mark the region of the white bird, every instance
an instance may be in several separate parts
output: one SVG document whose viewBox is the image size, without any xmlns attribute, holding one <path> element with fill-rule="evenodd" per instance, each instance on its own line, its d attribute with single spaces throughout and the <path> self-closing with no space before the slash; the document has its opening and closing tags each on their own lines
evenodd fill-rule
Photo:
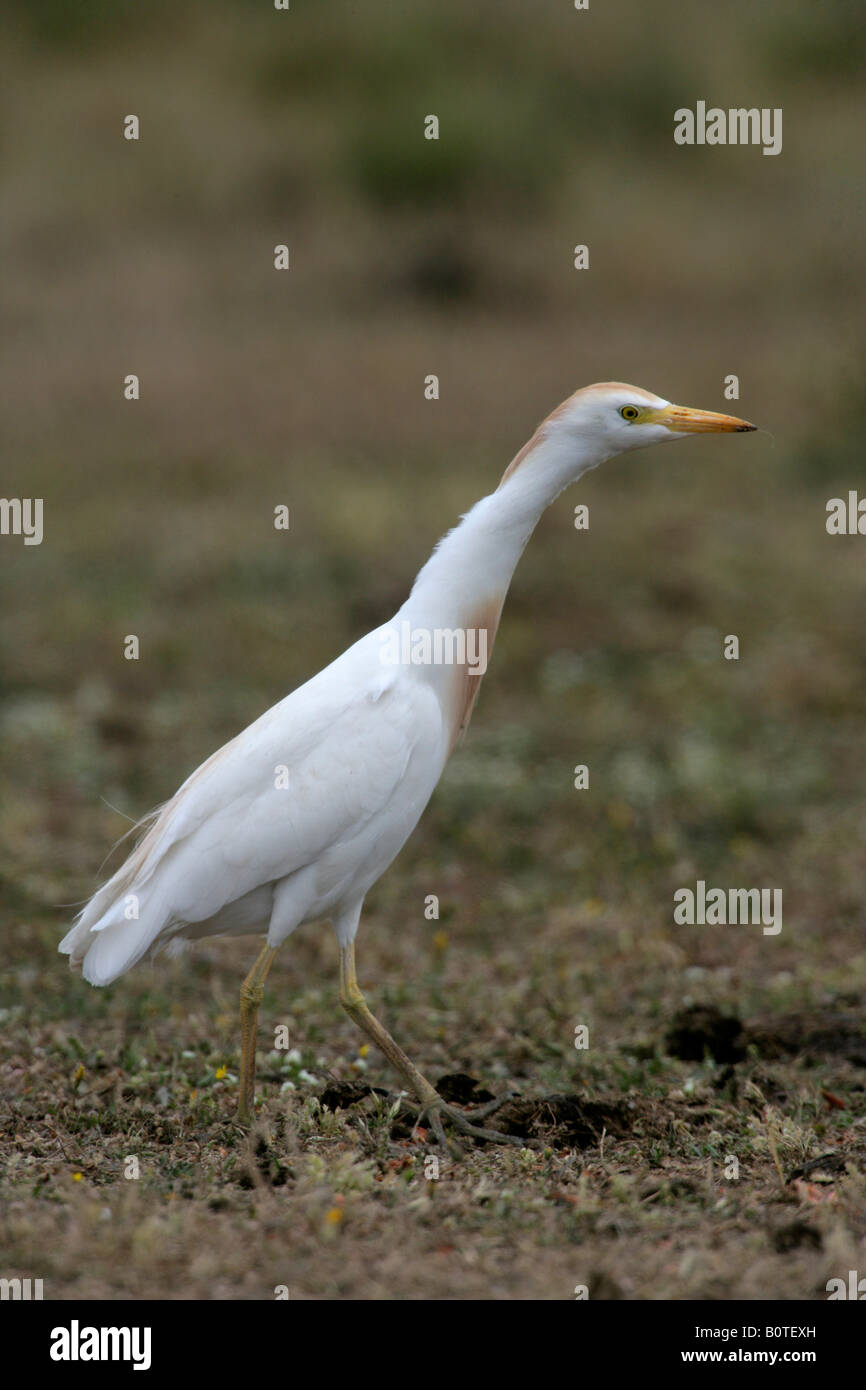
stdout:
<svg viewBox="0 0 866 1390">
<path fill-rule="evenodd" d="M 370 632 L 206 760 L 165 804 L 146 819 L 147 831 L 121 868 L 94 894 L 58 947 L 94 986 L 109 985 L 146 955 L 182 950 L 187 940 L 216 935 L 263 935 L 267 940 L 241 990 L 242 1059 L 239 1086 L 239 1118 L 247 1122 L 254 1104 L 255 1039 L 263 983 L 277 949 L 299 925 L 330 918 L 340 949 L 340 1002 L 358 1026 L 380 1047 L 419 1102 L 419 1113 L 444 1145 L 443 1118 L 470 1137 L 512 1139 L 474 1124 L 502 1104 L 501 1100 L 471 1112 L 451 1109 L 370 1011 L 356 981 L 354 943 L 365 895 L 394 859 L 418 822 L 469 719 L 513 571 L 541 515 L 567 486 L 611 456 L 690 433 L 748 431 L 757 427 L 732 416 L 680 407 L 637 387 L 608 382 L 577 390 L 546 418 L 508 466 L 496 491 L 480 500 L 438 544 L 391 622 Z"/>
</svg>

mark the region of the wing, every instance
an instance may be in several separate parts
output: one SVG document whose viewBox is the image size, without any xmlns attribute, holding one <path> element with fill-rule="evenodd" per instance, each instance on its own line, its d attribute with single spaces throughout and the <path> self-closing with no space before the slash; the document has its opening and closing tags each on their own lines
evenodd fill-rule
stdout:
<svg viewBox="0 0 866 1390">
<path fill-rule="evenodd" d="M 364 825 L 393 805 L 397 815 L 403 814 L 398 793 L 414 763 L 422 763 L 421 780 L 435 784 L 443 732 L 439 706 L 428 687 L 404 667 L 382 667 L 378 634 L 374 632 L 277 705 L 200 766 L 158 813 L 141 841 L 118 872 L 91 899 L 60 946 L 76 965 L 86 959 L 85 975 L 103 984 L 134 963 L 178 922 L 203 922 L 247 893 L 313 864 L 332 847 L 357 836 Z"/>
</svg>

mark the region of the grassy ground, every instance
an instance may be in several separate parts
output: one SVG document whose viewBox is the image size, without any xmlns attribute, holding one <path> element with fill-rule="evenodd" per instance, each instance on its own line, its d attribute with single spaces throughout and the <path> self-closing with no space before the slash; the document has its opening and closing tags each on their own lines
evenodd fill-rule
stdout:
<svg viewBox="0 0 866 1390">
<path fill-rule="evenodd" d="M 290 44 L 249 6 L 152 7 L 143 28 L 118 30 L 111 11 L 15 8 L 0 80 L 5 196 L 0 219 L 7 332 L 0 354 L 5 495 L 45 497 L 45 541 L 37 548 L 3 537 L 0 1058 L 0 1275 L 43 1277 L 48 1297 L 270 1298 L 279 1284 L 297 1298 L 572 1298 L 577 1284 L 602 1298 L 813 1298 L 866 1261 L 866 973 L 862 768 L 866 759 L 863 537 L 828 538 L 824 504 L 861 482 L 864 251 L 851 166 L 864 140 L 856 61 L 862 39 L 846 7 L 732 6 L 722 28 L 673 4 L 654 7 L 650 30 L 636 2 L 595 13 L 497 4 L 495 26 L 439 3 L 399 24 L 385 4 L 292 9 Z M 71 907 L 93 889 L 108 847 L 212 750 L 397 606 L 436 537 L 495 480 L 540 417 L 575 386 L 608 377 L 632 380 L 685 403 L 723 409 L 722 378 L 740 376 L 739 410 L 773 434 L 694 441 L 610 463 L 547 514 L 520 567 L 469 734 L 404 854 L 370 894 L 359 940 L 359 975 L 374 1008 L 429 1076 L 466 1072 L 484 1088 L 521 1094 L 502 1120 L 539 1147 L 474 1150 L 425 1177 L 428 1143 L 411 1141 L 377 1092 L 335 1111 L 322 1103 L 350 1082 L 392 1089 L 396 1078 L 361 1042 L 336 1001 L 337 950 L 328 926 L 304 927 L 279 955 L 262 1002 L 256 1132 L 235 1126 L 238 988 L 255 952 L 251 943 L 205 942 L 183 961 L 143 966 L 107 991 L 92 991 L 55 953 Z M 785 153 L 674 149 L 672 109 L 713 97 L 785 107 Z M 676 926 L 672 894 L 702 878 L 710 885 L 783 889 L 784 928 Z M 444 133 L 435 157 L 407 132 L 441 106 Z M 131 149 L 117 134 L 126 111 L 141 112 L 143 139 Z M 272 245 L 291 243 L 293 271 L 274 280 Z M 591 244 L 591 273 L 570 269 L 575 242 Z M 142 400 L 121 400 L 126 372 L 141 374 Z M 573 530 L 570 506 L 589 503 L 590 531 Z M 273 531 L 276 504 L 291 506 L 292 531 Z M 140 661 L 122 659 L 126 634 L 140 636 Z M 739 662 L 720 655 L 728 633 L 740 636 Z M 442 380 L 438 403 L 422 396 L 429 371 Z M 590 766 L 590 789 L 573 789 L 576 764 Z"/>
</svg>

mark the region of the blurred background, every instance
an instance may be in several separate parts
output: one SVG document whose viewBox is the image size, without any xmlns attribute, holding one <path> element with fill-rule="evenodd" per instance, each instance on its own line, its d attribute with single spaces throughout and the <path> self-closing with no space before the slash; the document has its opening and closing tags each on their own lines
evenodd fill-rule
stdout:
<svg viewBox="0 0 866 1390">
<path fill-rule="evenodd" d="M 250 946 L 205 942 L 192 962 L 144 968 L 107 995 L 81 984 L 54 953 L 74 902 L 90 894 L 109 846 L 205 756 L 398 606 L 437 537 L 494 484 L 540 418 L 576 387 L 605 378 L 635 382 L 678 402 L 745 415 L 769 433 L 695 440 L 610 462 L 548 512 L 519 567 L 471 729 L 410 846 L 370 896 L 358 967 L 403 1039 L 435 1070 L 466 1047 L 476 1065 L 562 1080 L 574 1012 L 619 1038 L 654 1029 L 682 998 L 711 998 L 741 1010 L 862 997 L 866 539 L 826 536 L 825 502 L 863 484 L 865 28 L 856 2 L 603 3 L 576 13 L 565 0 L 487 3 L 296 0 L 286 15 L 251 0 L 78 4 L 6 0 L 0 75 L 1 432 L 3 495 L 45 498 L 45 540 L 38 548 L 4 537 L 2 649 L 4 992 L 26 1071 L 37 1031 L 48 1048 L 74 1024 L 86 1047 L 145 1030 L 178 1048 L 177 1023 L 201 1008 L 200 1048 L 234 1048 L 236 991 Z M 307 927 L 285 952 L 269 988 L 335 1066 L 352 1033 L 334 1005 L 335 949 L 329 932 Z M 748 929 L 686 934 L 672 925 L 672 892 L 698 879 L 784 889 L 785 930 L 774 940 Z M 696 104 L 784 109 L 784 151 L 675 146 L 673 112 Z M 411 1010 L 408 989 L 447 985 L 451 1023 Z M 425 893 L 441 895 L 442 920 L 423 920 Z M 720 659 L 726 633 L 740 636 L 740 662 Z M 573 530 L 571 507 L 589 503 L 590 531 Z M 590 765 L 590 791 L 572 790 L 574 764 Z M 291 271 L 273 270 L 274 244 L 289 244 Z M 277 504 L 291 507 L 291 532 L 273 530 Z M 140 141 L 121 138 L 126 114 L 140 116 Z M 140 376 L 141 401 L 123 400 L 126 374 Z M 575 244 L 590 247 L 590 270 L 573 270 Z M 123 660 L 128 633 L 140 636 L 141 660 Z M 427 113 L 440 118 L 439 142 L 422 138 Z M 740 401 L 725 403 L 723 381 L 739 376 Z M 440 400 L 424 400 L 427 374 L 440 376 Z"/>
</svg>

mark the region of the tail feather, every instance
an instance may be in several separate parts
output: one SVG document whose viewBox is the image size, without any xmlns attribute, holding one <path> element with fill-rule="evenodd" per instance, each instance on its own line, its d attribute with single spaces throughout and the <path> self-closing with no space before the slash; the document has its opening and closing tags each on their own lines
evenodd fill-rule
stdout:
<svg viewBox="0 0 866 1390">
<path fill-rule="evenodd" d="M 167 918 L 165 904 L 154 895 L 150 895 L 145 906 L 129 895 L 120 897 L 112 896 L 105 910 L 97 917 L 104 889 L 99 891 L 58 946 L 59 950 L 70 956 L 70 965 L 81 968 L 84 977 L 91 983 L 99 986 L 108 984 L 136 964 L 161 937 Z M 131 909 L 136 912 L 140 905 L 142 909 L 140 916 L 127 915 Z"/>
<path fill-rule="evenodd" d="M 142 930 L 142 923 L 120 921 L 106 926 L 93 936 L 82 959 L 82 973 L 85 979 L 94 986 L 108 985 L 138 962 L 150 950 L 154 934 L 149 930 Z"/>
<path fill-rule="evenodd" d="M 77 916 L 73 925 L 58 945 L 58 952 L 69 955 L 71 967 L 80 967 L 84 976 L 93 985 L 106 985 L 130 968 L 145 955 L 165 924 L 165 908 L 158 894 L 148 891 L 146 904 L 138 899 L 137 891 L 153 872 L 153 868 L 145 863 L 146 851 L 152 845 L 160 811 L 145 818 L 141 825 L 148 826 L 147 832 L 127 860 L 109 880 L 99 888 Z"/>
</svg>

